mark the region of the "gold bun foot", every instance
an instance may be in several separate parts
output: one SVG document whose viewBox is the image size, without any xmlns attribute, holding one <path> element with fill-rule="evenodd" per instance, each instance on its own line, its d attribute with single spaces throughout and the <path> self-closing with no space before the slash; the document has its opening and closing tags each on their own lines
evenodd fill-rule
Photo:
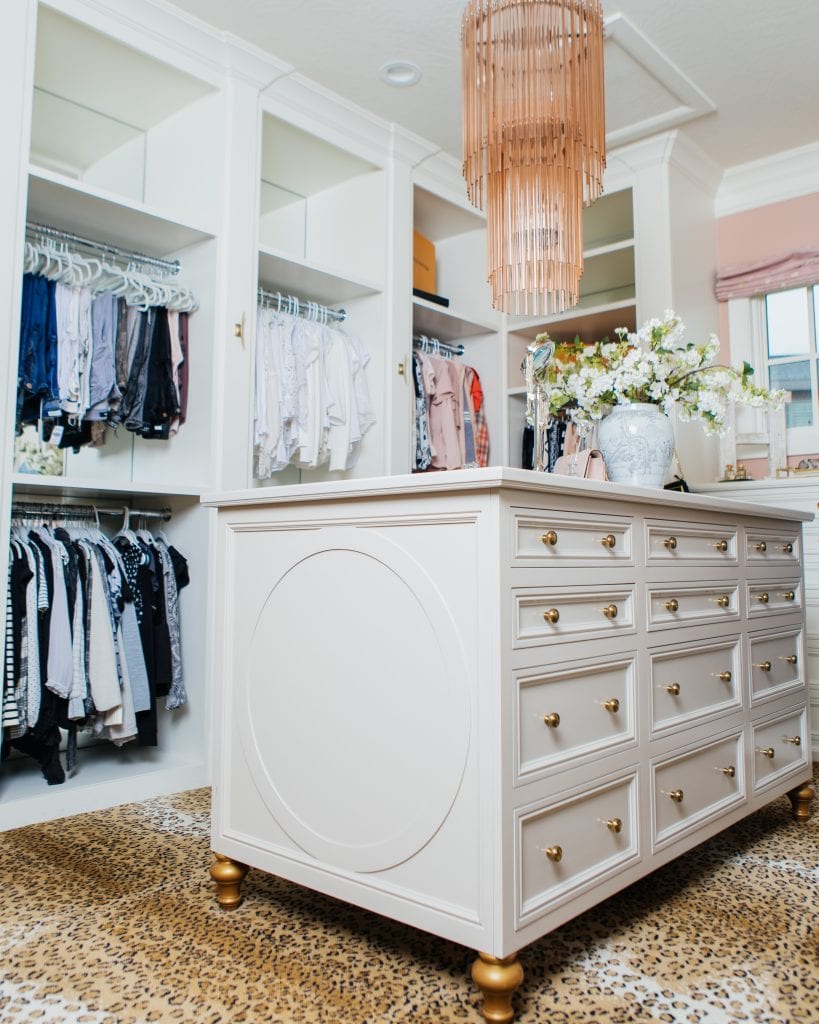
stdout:
<svg viewBox="0 0 819 1024">
<path fill-rule="evenodd" d="M 236 908 L 242 903 L 241 887 L 248 870 L 247 866 L 226 856 L 214 853 L 215 860 L 210 869 L 210 873 L 218 887 L 217 900 L 220 907 L 224 910 L 231 910 Z"/>
<path fill-rule="evenodd" d="M 512 1007 L 512 995 L 523 980 L 524 972 L 516 954 L 501 959 L 479 952 L 471 971 L 473 980 L 483 994 L 482 1014 L 485 1019 L 493 1024 L 505 1024 L 512 1021 L 514 1014 Z"/>
<path fill-rule="evenodd" d="M 789 791 L 787 794 L 792 806 L 792 816 L 795 821 L 800 823 L 804 823 L 808 821 L 811 815 L 811 803 L 815 795 L 813 787 L 810 783 L 806 783 Z"/>
</svg>

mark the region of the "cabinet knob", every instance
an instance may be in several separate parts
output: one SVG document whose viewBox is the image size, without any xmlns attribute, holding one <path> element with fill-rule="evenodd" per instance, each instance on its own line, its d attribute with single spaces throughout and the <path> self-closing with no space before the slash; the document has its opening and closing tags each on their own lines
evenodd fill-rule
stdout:
<svg viewBox="0 0 819 1024">
<path fill-rule="evenodd" d="M 725 767 L 719 767 L 716 769 L 726 776 L 733 779 L 736 773 L 735 765 L 730 765 Z"/>
<path fill-rule="evenodd" d="M 795 655 L 784 656 L 783 660 L 788 664 L 793 666 L 797 665 L 798 661 L 798 657 L 794 654 Z"/>
<path fill-rule="evenodd" d="M 552 624 L 556 624 L 559 620 L 560 616 L 558 609 L 554 608 L 544 611 L 543 616 L 545 620 Z"/>
<path fill-rule="evenodd" d="M 732 671 L 724 671 L 717 674 L 718 679 L 723 682 L 730 683 L 732 680 Z"/>
<path fill-rule="evenodd" d="M 794 601 L 796 596 L 794 591 L 790 590 L 782 593 L 782 597 L 787 601 Z"/>
<path fill-rule="evenodd" d="M 619 834 L 622 829 L 622 820 L 616 817 L 611 819 L 606 819 L 605 824 L 608 830 L 615 834 Z"/>
<path fill-rule="evenodd" d="M 561 719 L 559 713 L 550 713 L 543 716 L 544 724 L 552 728 L 557 728 L 560 724 Z"/>
<path fill-rule="evenodd" d="M 547 857 L 552 861 L 556 863 L 561 861 L 563 856 L 562 846 L 557 845 L 546 848 L 544 851 Z"/>
<path fill-rule="evenodd" d="M 720 608 L 726 608 L 730 607 L 730 597 L 727 595 L 722 595 L 717 598 L 716 602 Z"/>
<path fill-rule="evenodd" d="M 718 552 L 724 553 L 728 551 L 729 545 L 727 540 L 723 539 L 715 543 L 715 547 Z"/>
<path fill-rule="evenodd" d="M 766 591 L 756 596 L 761 603 L 766 604 L 769 602 L 769 595 Z"/>
<path fill-rule="evenodd" d="M 550 530 L 541 536 L 542 543 L 549 546 L 555 546 L 558 541 L 558 535 L 554 530 Z"/>
<path fill-rule="evenodd" d="M 684 793 L 682 789 L 676 789 L 671 791 L 667 791 L 661 790 L 661 794 L 668 796 L 673 802 L 680 803 L 684 800 Z"/>
<path fill-rule="evenodd" d="M 611 713 L 616 713 L 619 711 L 620 705 L 619 699 L 615 698 L 611 698 L 602 703 L 602 707 L 607 711 Z"/>
<path fill-rule="evenodd" d="M 761 754 L 766 758 L 773 759 L 775 755 L 775 751 L 771 746 L 766 748 L 757 748 L 757 752 Z"/>
<path fill-rule="evenodd" d="M 679 682 L 675 682 L 670 684 L 665 687 L 668 693 L 673 696 L 677 696 L 681 693 L 681 688 Z"/>
<path fill-rule="evenodd" d="M 766 661 L 759 663 L 754 663 L 754 667 L 758 668 L 767 673 L 771 671 L 772 665 L 771 661 Z"/>
<path fill-rule="evenodd" d="M 765 541 L 761 541 L 756 544 L 756 550 L 761 553 L 765 553 L 767 550 L 767 545 Z"/>
<path fill-rule="evenodd" d="M 665 538 L 664 545 L 668 551 L 674 551 L 677 547 L 677 538 L 673 536 Z"/>
<path fill-rule="evenodd" d="M 665 604 L 666 609 L 670 612 L 677 612 L 679 608 L 679 604 L 677 599 L 673 598 L 668 600 Z"/>
<path fill-rule="evenodd" d="M 611 550 L 615 548 L 616 544 L 616 536 L 610 533 L 601 538 L 601 544 L 605 547 Z"/>
<path fill-rule="evenodd" d="M 612 620 L 616 618 L 618 614 L 618 608 L 616 604 L 611 604 L 602 609 L 603 614 L 609 619 Z"/>
<path fill-rule="evenodd" d="M 783 552 L 787 554 L 792 554 L 794 549 L 793 543 L 785 543 L 782 547 Z"/>
<path fill-rule="evenodd" d="M 797 735 L 798 736 L 784 736 L 783 738 L 784 742 L 797 746 L 801 746 L 801 737 Z"/>
</svg>

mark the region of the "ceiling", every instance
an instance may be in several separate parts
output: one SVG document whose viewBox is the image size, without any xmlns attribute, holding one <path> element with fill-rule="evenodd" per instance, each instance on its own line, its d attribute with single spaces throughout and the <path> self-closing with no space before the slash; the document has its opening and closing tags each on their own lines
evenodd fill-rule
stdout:
<svg viewBox="0 0 819 1024">
<path fill-rule="evenodd" d="M 730 167 L 819 141 L 819 60 L 815 59 L 819 30 L 819 1 L 804 0 L 603 0 L 607 22 L 606 71 L 609 148 L 677 124 L 719 167 Z M 275 55 L 299 72 L 387 120 L 399 123 L 460 159 L 460 16 L 466 0 L 230 0 L 174 0 L 176 6 Z M 378 69 L 389 59 L 413 60 L 424 73 L 419 84 L 402 90 L 381 82 Z"/>
</svg>

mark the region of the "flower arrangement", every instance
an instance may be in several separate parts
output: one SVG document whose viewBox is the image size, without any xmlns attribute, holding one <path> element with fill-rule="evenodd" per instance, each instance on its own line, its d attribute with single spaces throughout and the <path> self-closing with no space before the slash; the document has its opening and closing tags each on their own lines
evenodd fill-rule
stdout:
<svg viewBox="0 0 819 1024">
<path fill-rule="evenodd" d="M 682 421 L 701 421 L 707 433 L 720 433 L 725 426 L 726 414 L 732 402 L 765 408 L 780 408 L 785 399 L 786 392 L 767 390 L 752 383 L 753 368 L 746 362 L 738 369 L 715 364 L 720 342 L 713 333 L 703 344 L 684 341 L 685 325 L 672 311 L 666 311 L 663 319 L 650 319 L 634 334 L 618 328 L 616 342 L 606 339 L 586 345 L 577 338 L 573 342 L 556 343 L 552 358 L 536 377 L 547 395 L 550 412 L 569 411 L 576 420 L 599 420 L 618 404 L 651 402 L 668 414 L 675 406 Z M 537 336 L 536 344 L 548 343 L 548 334 Z"/>
</svg>

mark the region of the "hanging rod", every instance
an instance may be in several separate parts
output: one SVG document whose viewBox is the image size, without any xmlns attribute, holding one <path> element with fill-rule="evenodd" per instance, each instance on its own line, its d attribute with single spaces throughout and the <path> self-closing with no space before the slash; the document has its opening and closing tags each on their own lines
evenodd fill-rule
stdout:
<svg viewBox="0 0 819 1024">
<path fill-rule="evenodd" d="M 314 319 L 327 319 L 336 321 L 340 323 L 346 319 L 348 313 L 343 309 L 335 310 L 323 304 L 301 299 L 291 294 L 285 295 L 278 291 L 274 292 L 258 287 L 258 301 L 260 305 L 271 307 L 275 304 L 279 311 L 310 317 L 311 309 L 315 311 Z"/>
<path fill-rule="evenodd" d="M 436 338 L 424 335 L 413 335 L 413 344 L 432 354 L 437 352 L 441 352 L 447 355 L 462 356 L 465 351 L 463 344 L 453 344 L 440 341 Z"/>
<path fill-rule="evenodd" d="M 178 260 L 171 261 L 124 249 L 115 245 L 86 238 L 48 225 L 27 221 L 26 229 L 29 234 L 35 235 L 39 234 L 56 240 L 68 242 L 82 247 L 118 257 L 129 261 L 154 267 L 170 274 L 177 274 L 181 268 Z"/>
<path fill-rule="evenodd" d="M 135 509 L 124 506 L 116 507 L 105 507 L 93 505 L 56 505 L 45 502 L 12 502 L 11 518 L 34 518 L 67 519 L 80 518 L 95 519 L 100 515 L 123 517 L 154 518 L 166 521 L 171 520 L 172 514 L 170 508 L 154 509 Z"/>
</svg>

